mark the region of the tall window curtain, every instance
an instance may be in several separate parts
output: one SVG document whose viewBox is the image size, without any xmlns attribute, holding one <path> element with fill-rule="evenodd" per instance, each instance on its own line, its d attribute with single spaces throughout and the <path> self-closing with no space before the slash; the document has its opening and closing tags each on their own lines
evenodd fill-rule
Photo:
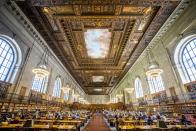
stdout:
<svg viewBox="0 0 196 131">
<path fill-rule="evenodd" d="M 61 83 L 61 79 L 58 77 L 55 81 L 53 92 L 53 96 L 56 97 L 60 97 L 61 93 L 61 85 L 62 87 Z"/>
<path fill-rule="evenodd" d="M 143 91 L 141 81 L 139 78 L 136 78 L 135 83 L 135 90 L 136 98 L 144 97 L 143 96 Z"/>
</svg>

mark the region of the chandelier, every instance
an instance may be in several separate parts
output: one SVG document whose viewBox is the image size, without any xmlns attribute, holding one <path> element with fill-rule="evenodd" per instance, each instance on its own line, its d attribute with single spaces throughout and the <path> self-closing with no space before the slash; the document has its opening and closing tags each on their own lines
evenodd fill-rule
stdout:
<svg viewBox="0 0 196 131">
<path fill-rule="evenodd" d="M 77 98 L 81 95 L 77 94 L 73 94 L 74 99 L 75 98 Z"/>
<path fill-rule="evenodd" d="M 47 70 L 48 60 L 48 53 L 49 53 L 47 48 L 45 46 L 45 49 L 40 61 L 34 69 L 32 69 L 32 72 L 35 74 L 36 78 L 41 79 L 42 79 L 47 76 L 49 75 L 49 71 Z"/>
<path fill-rule="evenodd" d="M 146 75 L 152 77 L 152 78 L 156 78 L 156 77 L 160 76 L 163 71 L 163 70 L 159 68 L 159 66 L 157 62 L 152 62 L 154 63 L 151 63 L 147 71 L 146 70 Z"/>
<path fill-rule="evenodd" d="M 32 70 L 33 73 L 35 74 L 36 78 L 41 78 L 39 79 L 46 77 L 44 76 L 48 76 L 49 75 L 49 71 L 43 66 L 39 66 L 41 67 L 37 67 Z"/>
<path fill-rule="evenodd" d="M 150 77 L 155 78 L 161 75 L 162 72 L 163 74 L 163 70 L 159 68 L 159 64 L 155 61 L 153 56 L 150 51 L 147 50 L 148 52 L 147 51 L 148 55 L 148 60 L 149 66 L 146 72 L 146 75 Z"/>
<path fill-rule="evenodd" d="M 62 89 L 64 93 L 68 93 L 70 90 L 70 88 L 68 87 L 63 87 Z"/>
<path fill-rule="evenodd" d="M 66 86 L 62 88 L 62 90 L 64 93 L 68 93 L 71 89 L 68 84 Z"/>
<path fill-rule="evenodd" d="M 124 89 L 127 93 L 131 94 L 133 92 L 134 88 L 126 88 Z"/>
</svg>

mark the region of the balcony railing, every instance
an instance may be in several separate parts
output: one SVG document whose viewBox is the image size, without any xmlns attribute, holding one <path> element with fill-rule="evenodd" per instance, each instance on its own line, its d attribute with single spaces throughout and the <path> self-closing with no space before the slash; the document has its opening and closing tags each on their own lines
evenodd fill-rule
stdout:
<svg viewBox="0 0 196 131">
<path fill-rule="evenodd" d="M 8 91 L 8 90 L 11 86 L 11 84 L 6 82 L 0 81 L 0 99 L 3 99 L 7 97 Z"/>
<path fill-rule="evenodd" d="M 154 98 L 150 100 L 140 100 L 136 103 L 133 103 L 133 105 L 138 106 L 155 105 L 168 104 L 182 103 L 185 102 L 190 102 L 194 100 L 196 100 L 196 92 L 190 92 L 188 93 L 176 96 L 166 97 L 164 97 Z"/>
<path fill-rule="evenodd" d="M 69 105 L 66 102 L 62 101 L 58 101 L 54 99 L 48 100 L 44 99 L 43 96 L 45 94 L 37 93 L 30 93 L 30 95 L 28 96 L 23 96 L 16 94 L 6 94 L 6 97 L 4 94 L 4 97 L 1 97 L 0 101 L 3 102 L 23 104 L 31 104 L 44 105 L 48 105 L 62 107 L 66 107 Z"/>
</svg>

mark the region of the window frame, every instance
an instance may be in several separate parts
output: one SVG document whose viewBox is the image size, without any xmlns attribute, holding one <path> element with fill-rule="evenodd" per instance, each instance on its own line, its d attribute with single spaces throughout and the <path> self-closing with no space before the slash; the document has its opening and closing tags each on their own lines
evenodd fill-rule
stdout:
<svg viewBox="0 0 196 131">
<path fill-rule="evenodd" d="M 174 52 L 173 59 L 174 57 L 175 67 L 176 67 L 178 72 L 177 72 L 179 75 L 183 84 L 186 84 L 191 82 L 187 72 L 188 72 L 186 68 L 184 67 L 186 67 L 183 63 L 182 59 L 183 55 L 183 51 L 184 47 L 194 39 L 196 39 L 196 33 L 192 32 L 194 33 L 185 34 L 182 38 L 177 41 L 178 44 L 177 45 Z"/>
<path fill-rule="evenodd" d="M 189 62 L 187 61 L 191 61 L 196 71 L 196 64 L 194 64 L 194 62 L 191 55 L 190 56 L 190 52 L 191 50 L 194 54 L 194 57 L 196 57 L 196 54 L 193 49 L 191 45 L 190 44 L 191 42 L 195 42 L 194 43 L 196 49 L 196 37 L 194 38 L 193 38 L 185 43 L 185 47 L 184 45 L 181 52 L 181 57 L 178 59 L 181 59 L 184 71 L 187 75 L 188 80 L 189 82 L 194 81 L 196 81 L 196 72 L 195 74 L 191 68 L 193 67 L 191 67 Z M 190 60 L 188 60 L 184 54 L 185 50 L 186 50 L 186 51 L 189 56 Z M 188 68 L 185 66 L 185 62 L 184 58 L 186 59 L 186 63 L 187 63 L 189 68 Z M 190 51 L 188 51 L 187 46 L 189 45 L 191 49 Z M 194 80 L 192 80 L 191 76 L 195 77 L 194 78 Z M 188 70 L 189 69 L 190 69 L 191 73 L 191 75 Z"/>
<path fill-rule="evenodd" d="M 152 76 L 147 76 L 147 81 L 149 86 L 150 92 L 150 94 L 153 94 L 161 92 L 165 90 L 165 87 L 163 79 L 161 75 L 155 78 L 150 77 Z"/>
<path fill-rule="evenodd" d="M 21 65 L 22 59 L 22 54 L 19 46 L 14 39 L 6 35 L 0 34 L 0 39 L 6 43 L 7 46 L 8 44 L 9 48 L 10 50 L 11 48 L 13 55 L 13 61 L 11 63 L 10 68 L 8 68 L 8 71 L 5 78 L 3 79 L 5 80 L 1 79 L 6 82 L 13 83 L 16 75 L 18 72 L 19 68 L 17 68 Z M 8 50 L 6 54 L 9 52 Z M 4 59 L 6 58 L 1 57 Z"/>
<path fill-rule="evenodd" d="M 135 79 L 134 86 L 136 98 L 139 98 L 144 97 L 143 89 L 142 84 L 142 83 L 139 77 L 138 77 Z M 140 93 L 140 91 L 141 91 L 141 92 Z"/>
<path fill-rule="evenodd" d="M 36 76 L 36 73 L 33 79 L 32 84 L 32 85 L 31 89 L 38 92 L 42 93 L 46 93 L 48 84 L 49 76 L 45 76 L 44 78 L 39 78 L 39 80 Z M 47 67 L 45 65 L 41 65 L 41 67 L 46 69 Z M 36 85 L 34 88 L 35 83 Z"/>
<path fill-rule="evenodd" d="M 59 76 L 55 79 L 55 83 L 54 84 L 52 96 L 55 97 L 60 98 L 61 96 L 62 82 L 61 77 Z M 59 88 L 59 92 L 58 90 Z M 56 86 L 56 84 L 57 84 L 57 85 Z"/>
</svg>

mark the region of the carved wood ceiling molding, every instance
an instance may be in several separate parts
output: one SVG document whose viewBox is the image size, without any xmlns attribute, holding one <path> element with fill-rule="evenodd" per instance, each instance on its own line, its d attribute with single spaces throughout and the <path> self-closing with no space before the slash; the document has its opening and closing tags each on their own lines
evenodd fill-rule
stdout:
<svg viewBox="0 0 196 131">
<path fill-rule="evenodd" d="M 84 2 L 83 0 L 72 1 L 66 0 L 67 1 L 59 0 L 52 1 L 42 0 L 32 0 L 27 4 L 26 2 L 22 1 L 17 2 L 18 5 L 34 25 L 50 46 L 62 62 L 68 69 L 87 94 L 108 94 L 112 87 L 116 86 L 128 70 L 134 63 L 170 15 L 179 3 L 179 1 L 171 0 L 164 1 L 160 0 L 143 0 L 140 2 L 136 0 L 115 1 L 111 0 L 93 0 Z M 111 33 L 111 40 L 108 54 L 106 58 L 94 59 L 88 56 L 84 38 L 84 33 L 89 29 L 108 29 Z M 104 76 L 104 80 L 101 82 L 93 82 L 92 76 Z M 103 88 L 103 92 L 95 92 L 93 88 Z M 112 2 L 114 4 L 107 4 Z M 73 2 L 77 2 L 74 5 Z"/>
</svg>

